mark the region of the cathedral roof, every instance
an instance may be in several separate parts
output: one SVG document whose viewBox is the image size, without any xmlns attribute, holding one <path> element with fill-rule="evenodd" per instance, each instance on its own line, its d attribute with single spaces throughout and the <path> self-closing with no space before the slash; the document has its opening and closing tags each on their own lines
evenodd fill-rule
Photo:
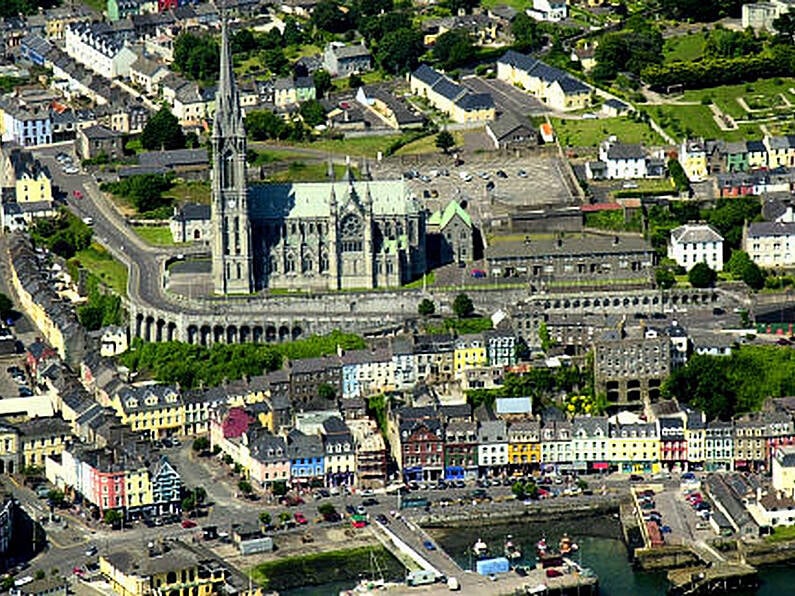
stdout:
<svg viewBox="0 0 795 596">
<path fill-rule="evenodd" d="M 421 205 L 410 193 L 403 180 L 380 180 L 378 181 L 351 181 L 273 184 L 256 185 L 249 187 L 249 206 L 253 219 L 327 217 L 331 215 L 330 205 L 332 188 L 341 211 L 349 201 L 351 188 L 362 202 L 367 195 L 368 189 L 372 198 L 373 215 L 407 215 L 421 212 Z"/>
</svg>

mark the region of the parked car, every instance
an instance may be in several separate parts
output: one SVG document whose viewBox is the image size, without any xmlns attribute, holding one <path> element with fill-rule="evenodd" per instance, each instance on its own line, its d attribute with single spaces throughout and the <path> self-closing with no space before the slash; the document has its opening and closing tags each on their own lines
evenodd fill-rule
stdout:
<svg viewBox="0 0 795 596">
<path fill-rule="evenodd" d="M 309 523 L 306 517 L 300 512 L 296 512 L 293 517 L 294 517 L 295 522 L 301 525 L 305 525 Z"/>
<path fill-rule="evenodd" d="M 429 540 L 425 540 L 423 543 L 424 548 L 429 551 L 435 551 L 436 547 L 433 543 L 433 542 Z"/>
<path fill-rule="evenodd" d="M 19 387 L 18 393 L 19 392 L 19 397 L 31 397 L 35 394 L 33 392 L 30 388 L 22 386 L 24 387 Z"/>
<path fill-rule="evenodd" d="M 362 505 L 365 507 L 376 506 L 380 503 L 377 499 L 371 497 L 366 499 L 362 501 Z"/>
<path fill-rule="evenodd" d="M 352 505 L 349 504 L 345 506 L 345 510 L 349 515 L 353 515 L 356 514 L 356 508 Z"/>
<path fill-rule="evenodd" d="M 390 524 L 388 519 L 384 514 L 378 514 L 375 519 L 380 523 L 384 525 Z"/>
<path fill-rule="evenodd" d="M 74 198 L 78 199 L 82 199 L 83 197 L 83 193 L 79 190 L 74 190 L 73 193 Z"/>
<path fill-rule="evenodd" d="M 356 507 L 356 514 L 361 515 L 366 515 L 366 508 L 362 505 L 360 505 Z"/>
<path fill-rule="evenodd" d="M 197 526 L 196 522 L 193 521 L 189 519 L 184 519 L 181 523 L 181 527 L 186 529 L 193 528 Z"/>
<path fill-rule="evenodd" d="M 629 478 L 630 482 L 642 482 L 644 481 L 644 477 L 640 475 L 636 474 L 631 474 Z"/>
<path fill-rule="evenodd" d="M 91 545 L 85 552 L 85 556 L 90 557 L 94 556 L 98 553 L 98 549 L 95 545 Z"/>
</svg>

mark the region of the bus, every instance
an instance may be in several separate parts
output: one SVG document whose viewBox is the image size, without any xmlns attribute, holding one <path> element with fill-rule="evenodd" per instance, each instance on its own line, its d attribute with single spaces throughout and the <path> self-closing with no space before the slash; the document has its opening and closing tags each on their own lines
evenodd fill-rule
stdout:
<svg viewBox="0 0 795 596">
<path fill-rule="evenodd" d="M 406 495 L 401 498 L 401 503 L 400 505 L 401 509 L 410 508 L 424 508 L 428 506 L 429 502 L 426 497 Z"/>
</svg>

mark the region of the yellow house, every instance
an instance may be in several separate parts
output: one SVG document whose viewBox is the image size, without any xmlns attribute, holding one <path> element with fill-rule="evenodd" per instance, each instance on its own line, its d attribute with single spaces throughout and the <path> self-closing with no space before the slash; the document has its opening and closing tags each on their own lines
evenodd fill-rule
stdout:
<svg viewBox="0 0 795 596">
<path fill-rule="evenodd" d="M 153 595 L 182 596 L 209 596 L 219 593 L 224 582 L 225 569 L 220 562 L 212 560 L 199 560 L 198 556 L 177 542 L 160 543 L 149 548 L 149 552 L 138 550 L 122 550 L 100 556 L 99 560 L 100 572 L 108 582 L 113 593 L 122 596 L 148 596 Z"/>
<path fill-rule="evenodd" d="M 13 165 L 15 185 L 15 195 L 17 203 L 28 203 L 45 202 L 49 203 L 53 201 L 50 171 L 28 153 L 20 150 L 12 153 L 10 157 Z"/>
<path fill-rule="evenodd" d="M 682 144 L 679 157 L 679 161 L 689 180 L 694 181 L 699 181 L 704 179 L 707 175 L 707 157 L 705 145 L 703 140 L 690 140 L 686 139 Z"/>
<path fill-rule="evenodd" d="M 133 431 L 148 433 L 153 438 L 160 438 L 173 435 L 182 434 L 185 424 L 185 405 L 180 395 L 171 387 L 160 385 L 151 385 L 142 387 L 125 386 L 113 398 L 112 405 L 121 418 L 122 423 L 128 425 Z"/>
<path fill-rule="evenodd" d="M 449 116 L 452 121 L 460 123 L 473 122 L 482 122 L 493 120 L 496 115 L 494 101 L 489 93 L 474 93 L 423 63 L 411 75 L 409 80 L 411 92 L 426 99 L 439 111 Z"/>
<path fill-rule="evenodd" d="M 767 150 L 768 164 L 769 168 L 773 169 L 779 167 L 791 167 L 795 166 L 795 145 L 789 136 L 765 136 L 763 142 Z"/>
<path fill-rule="evenodd" d="M 637 422 L 626 424 L 611 424 L 609 428 L 608 457 L 611 464 L 617 467 L 619 471 L 626 473 L 654 473 L 660 471 L 659 454 L 659 438 L 656 424 L 652 423 Z"/>
<path fill-rule="evenodd" d="M 468 334 L 460 337 L 456 340 L 453 357 L 455 374 L 468 369 L 484 366 L 487 364 L 487 354 L 484 340 L 482 336 L 477 334 Z"/>
<path fill-rule="evenodd" d="M 537 421 L 523 421 L 511 423 L 508 429 L 508 463 L 512 466 L 523 466 L 536 467 L 541 464 L 542 451 L 542 447 L 540 439 L 540 427 Z"/>
<path fill-rule="evenodd" d="M 21 462 L 26 467 L 44 467 L 46 457 L 61 454 L 72 436 L 69 424 L 59 417 L 29 419 L 13 426 L 17 429 L 19 435 L 17 448 L 21 449 Z"/>
<path fill-rule="evenodd" d="M 125 485 L 127 504 L 127 509 L 140 508 L 146 505 L 151 505 L 154 501 L 149 471 L 145 468 L 134 469 L 136 470 L 129 469 L 125 475 Z"/>
<path fill-rule="evenodd" d="M 10 425 L 0 424 L 0 475 L 17 473 L 20 469 L 19 460 L 20 451 L 19 444 L 19 435 L 17 429 Z"/>
<path fill-rule="evenodd" d="M 535 58 L 510 50 L 497 61 L 497 78 L 515 86 L 520 87 L 555 109 L 562 110 L 571 110 L 587 108 L 591 105 L 591 88 L 581 81 L 565 71 L 548 65 Z"/>
</svg>

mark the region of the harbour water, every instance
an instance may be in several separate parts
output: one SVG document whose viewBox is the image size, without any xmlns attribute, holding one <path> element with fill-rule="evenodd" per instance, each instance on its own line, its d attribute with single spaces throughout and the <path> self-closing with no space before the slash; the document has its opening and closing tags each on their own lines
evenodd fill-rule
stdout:
<svg viewBox="0 0 795 596">
<path fill-rule="evenodd" d="M 574 558 L 597 573 L 600 583 L 600 595 L 605 596 L 662 596 L 666 593 L 667 581 L 664 573 L 642 573 L 633 569 L 628 559 L 626 547 L 619 537 L 618 521 L 611 518 L 593 518 L 573 522 L 521 523 L 484 527 L 474 534 L 472 528 L 456 529 L 434 529 L 429 532 L 438 543 L 464 568 L 471 567 L 472 561 L 468 551 L 478 538 L 482 538 L 493 550 L 493 554 L 501 556 L 506 535 L 511 534 L 513 542 L 521 547 L 526 563 L 534 562 L 535 544 L 544 535 L 548 544 L 555 546 L 563 532 L 568 533 L 579 545 L 579 552 Z M 736 596 L 780 596 L 793 593 L 792 588 L 795 583 L 795 564 L 788 566 L 773 566 L 760 569 L 761 585 L 757 591 L 746 594 L 735 592 Z M 353 587 L 354 582 L 337 583 L 311 587 L 284 592 L 288 596 L 319 596 L 336 595 L 340 590 Z"/>
</svg>

